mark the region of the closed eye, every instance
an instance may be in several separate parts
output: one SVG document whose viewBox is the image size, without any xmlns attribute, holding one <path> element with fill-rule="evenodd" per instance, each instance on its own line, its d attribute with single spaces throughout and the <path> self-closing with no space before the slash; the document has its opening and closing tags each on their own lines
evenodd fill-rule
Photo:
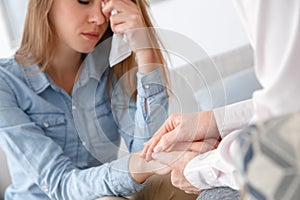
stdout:
<svg viewBox="0 0 300 200">
<path fill-rule="evenodd" d="M 78 2 L 79 3 L 84 5 L 88 5 L 90 2 L 91 1 L 78 0 L 77 0 Z"/>
</svg>

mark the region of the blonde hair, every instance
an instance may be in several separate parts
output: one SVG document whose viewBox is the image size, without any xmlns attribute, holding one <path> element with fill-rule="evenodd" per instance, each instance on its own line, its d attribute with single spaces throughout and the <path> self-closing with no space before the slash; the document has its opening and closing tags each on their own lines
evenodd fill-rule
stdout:
<svg viewBox="0 0 300 200">
<path fill-rule="evenodd" d="M 15 58 L 17 62 L 25 66 L 29 66 L 35 64 L 41 64 L 41 70 L 45 70 L 51 63 L 52 59 L 53 60 L 56 43 L 56 35 L 53 27 L 49 18 L 49 14 L 52 4 L 53 0 L 29 0 L 26 18 L 24 28 L 23 35 L 20 47 L 15 54 Z"/>
</svg>

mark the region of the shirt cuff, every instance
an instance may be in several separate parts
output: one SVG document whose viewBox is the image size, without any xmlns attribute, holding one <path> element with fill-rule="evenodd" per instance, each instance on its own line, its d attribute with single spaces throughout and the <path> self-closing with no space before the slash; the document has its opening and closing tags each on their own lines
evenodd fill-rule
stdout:
<svg viewBox="0 0 300 200">
<path fill-rule="evenodd" d="M 131 155 L 129 154 L 119 159 L 114 161 L 109 164 L 109 173 L 111 177 L 112 188 L 116 191 L 116 194 L 121 194 L 124 196 L 129 196 L 141 190 L 144 186 L 145 185 L 136 182 L 132 177 L 129 171 L 129 160 Z"/>
<path fill-rule="evenodd" d="M 137 75 L 137 88 L 139 96 L 146 98 L 148 98 L 152 96 L 165 90 L 165 84 L 164 79 L 162 76 L 162 67 L 159 67 L 159 68 L 147 74 L 142 74 L 138 72 Z"/>
<path fill-rule="evenodd" d="M 245 125 L 249 124 L 249 123 L 253 116 L 254 111 L 253 106 L 252 99 L 248 100 L 247 100 L 232 104 L 224 107 L 218 108 L 213 110 L 218 129 L 220 133 L 222 138 L 223 138 L 227 135 L 234 130 L 238 129 Z"/>
<path fill-rule="evenodd" d="M 191 160 L 187 165 L 184 170 L 184 175 L 187 180 L 195 187 L 203 190 L 212 188 L 217 187 L 230 187 L 234 189 L 238 189 L 239 188 L 235 179 L 235 170 L 231 168 L 225 163 L 223 163 L 221 159 L 217 149 L 205 153 L 198 156 Z"/>
<path fill-rule="evenodd" d="M 189 182 L 194 186 L 197 188 L 203 189 L 207 189 L 212 188 L 212 184 L 216 181 L 218 176 L 211 166 L 216 160 L 216 150 L 212 150 L 212 151 L 202 154 L 192 159 L 187 165 L 184 170 L 184 175 Z"/>
</svg>

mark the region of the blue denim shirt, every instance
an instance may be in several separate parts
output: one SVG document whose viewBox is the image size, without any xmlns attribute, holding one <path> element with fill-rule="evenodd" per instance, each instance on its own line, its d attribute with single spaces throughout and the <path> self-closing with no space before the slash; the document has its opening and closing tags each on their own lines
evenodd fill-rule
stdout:
<svg viewBox="0 0 300 200">
<path fill-rule="evenodd" d="M 108 100 L 107 89 L 109 68 L 108 63 L 108 50 L 99 46 L 85 58 L 80 75 L 76 82 L 71 95 L 68 94 L 55 84 L 44 71 L 35 74 L 29 73 L 37 70 L 39 66 L 24 67 L 17 63 L 14 58 L 0 60 L 0 147 L 6 152 L 12 183 L 6 190 L 5 199 L 9 200 L 40 199 L 93 199 L 104 196 L 127 196 L 141 189 L 142 185 L 135 182 L 128 171 L 129 154 L 117 160 L 118 147 L 122 135 L 130 152 L 140 150 L 144 144 L 161 125 L 167 117 L 167 98 L 160 69 L 158 69 L 146 75 L 137 74 L 138 95 L 136 100 L 132 100 L 130 93 L 119 90 L 125 82 L 114 82 L 114 86 L 111 90 L 111 101 Z"/>
</svg>

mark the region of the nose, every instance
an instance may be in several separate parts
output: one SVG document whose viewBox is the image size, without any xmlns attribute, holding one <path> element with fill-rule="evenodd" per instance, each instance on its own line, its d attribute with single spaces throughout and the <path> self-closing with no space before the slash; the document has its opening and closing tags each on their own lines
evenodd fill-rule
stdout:
<svg viewBox="0 0 300 200">
<path fill-rule="evenodd" d="M 89 15 L 89 22 L 91 23 L 95 23 L 96 25 L 100 25 L 104 23 L 105 23 L 106 19 L 102 12 L 102 6 L 101 1 L 94 1 L 94 5 L 91 7 Z"/>
</svg>

